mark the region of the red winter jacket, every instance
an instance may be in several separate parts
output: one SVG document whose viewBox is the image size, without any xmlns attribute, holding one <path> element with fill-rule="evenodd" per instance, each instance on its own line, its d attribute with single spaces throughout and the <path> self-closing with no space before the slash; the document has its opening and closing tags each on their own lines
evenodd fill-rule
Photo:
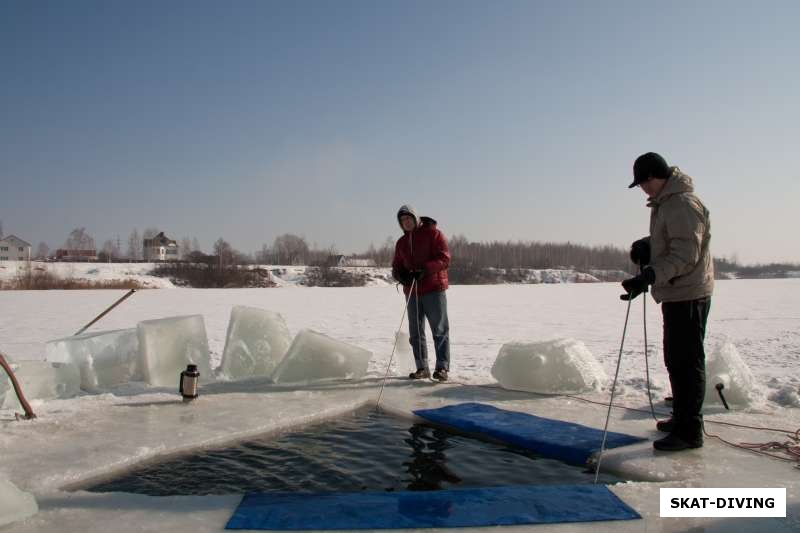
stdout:
<svg viewBox="0 0 800 533">
<path fill-rule="evenodd" d="M 392 264 L 393 274 L 397 280 L 404 284 L 404 293 L 408 296 L 411 286 L 410 282 L 406 284 L 410 272 L 425 269 L 425 275 L 418 283 L 418 295 L 444 291 L 448 288 L 448 276 L 447 272 L 450 262 L 450 255 L 446 237 L 437 227 L 437 223 L 434 219 L 427 217 L 420 217 L 421 224 L 415 229 L 404 234 L 396 243 L 394 260 Z"/>
</svg>

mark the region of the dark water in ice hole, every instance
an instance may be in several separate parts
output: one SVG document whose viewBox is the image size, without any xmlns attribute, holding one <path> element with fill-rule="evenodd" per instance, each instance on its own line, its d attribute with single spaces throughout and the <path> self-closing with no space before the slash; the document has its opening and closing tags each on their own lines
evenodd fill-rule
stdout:
<svg viewBox="0 0 800 533">
<path fill-rule="evenodd" d="M 205 449 L 195 454 L 171 458 L 159 463 L 151 463 L 84 489 L 93 492 L 127 492 L 157 496 L 180 495 L 239 494 L 250 491 L 327 492 L 348 492 L 364 490 L 435 490 L 463 487 L 479 487 L 524 484 L 592 484 L 594 476 L 584 469 L 541 457 L 529 451 L 467 437 L 425 424 L 413 424 L 406 420 L 369 409 L 363 409 L 334 420 L 307 427 L 296 432 L 244 441 L 223 449 Z M 613 483 L 621 480 L 613 476 L 601 474 L 600 482 Z"/>
</svg>

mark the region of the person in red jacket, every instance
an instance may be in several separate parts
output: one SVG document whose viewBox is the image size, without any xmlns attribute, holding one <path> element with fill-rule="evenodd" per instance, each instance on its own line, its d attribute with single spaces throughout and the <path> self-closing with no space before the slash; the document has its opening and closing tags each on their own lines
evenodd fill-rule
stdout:
<svg viewBox="0 0 800 533">
<path fill-rule="evenodd" d="M 392 272 L 394 278 L 403 285 L 408 304 L 410 342 L 413 349 L 417 371 L 408 375 L 412 380 L 431 377 L 428 363 L 425 330 L 425 317 L 428 321 L 433 335 L 436 356 L 436 365 L 433 377 L 440 381 L 447 381 L 450 361 L 449 338 L 449 325 L 445 292 L 448 287 L 448 268 L 451 260 L 446 237 L 438 228 L 435 220 L 428 217 L 419 217 L 411 206 L 403 205 L 397 213 L 397 220 L 405 234 L 396 243 Z"/>
</svg>

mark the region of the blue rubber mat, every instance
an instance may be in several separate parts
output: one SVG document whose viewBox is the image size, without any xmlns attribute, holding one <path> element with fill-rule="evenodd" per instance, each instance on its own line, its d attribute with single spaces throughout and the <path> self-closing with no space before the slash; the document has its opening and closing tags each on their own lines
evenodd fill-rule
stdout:
<svg viewBox="0 0 800 533">
<path fill-rule="evenodd" d="M 581 425 L 518 412 L 499 409 L 489 405 L 476 403 L 463 403 L 435 409 L 414 410 L 415 414 L 429 421 L 472 434 L 485 435 L 515 446 L 534 451 L 543 456 L 560 460 L 574 465 L 584 465 L 589 457 L 601 448 L 603 431 Z M 608 432 L 606 443 L 607 449 L 644 441 L 645 439 L 620 433 Z"/>
<path fill-rule="evenodd" d="M 434 491 L 370 492 L 346 493 L 252 493 L 245 496 L 225 529 L 282 530 L 347 530 L 482 526 L 639 519 L 640 515 L 602 485 L 551 485 L 547 486 L 514 486 Z"/>
</svg>

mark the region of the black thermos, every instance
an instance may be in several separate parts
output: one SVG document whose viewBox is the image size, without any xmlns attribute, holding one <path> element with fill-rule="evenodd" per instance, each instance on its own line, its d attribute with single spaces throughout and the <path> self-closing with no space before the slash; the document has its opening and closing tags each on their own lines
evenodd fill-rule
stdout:
<svg viewBox="0 0 800 533">
<path fill-rule="evenodd" d="M 199 390 L 198 382 L 200 374 L 195 364 L 188 364 L 186 370 L 181 372 L 179 384 L 179 391 L 182 396 L 184 401 L 190 401 L 197 398 Z"/>
</svg>

